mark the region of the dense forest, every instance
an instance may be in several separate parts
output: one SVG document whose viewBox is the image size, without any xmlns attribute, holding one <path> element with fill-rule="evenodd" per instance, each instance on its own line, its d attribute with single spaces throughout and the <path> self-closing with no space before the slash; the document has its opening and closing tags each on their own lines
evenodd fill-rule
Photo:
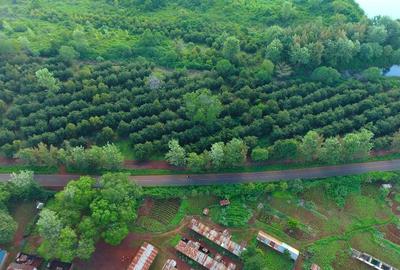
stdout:
<svg viewBox="0 0 400 270">
<path fill-rule="evenodd" d="M 382 71 L 400 62 L 400 22 L 386 17 L 368 19 L 353 0 L 296 0 L 290 1 L 242 0 L 104 0 L 94 1 L 0 0 L 0 148 L 3 155 L 13 156 L 21 148 L 34 147 L 41 142 L 59 147 L 105 145 L 109 142 L 128 142 L 133 151 L 141 152 L 140 158 L 145 159 L 168 151 L 168 142 L 176 139 L 187 151 L 200 153 L 218 142 L 227 143 L 235 138 L 243 139 L 250 148 L 271 146 L 285 139 L 301 138 L 312 130 L 328 139 L 366 129 L 374 134 L 375 148 L 383 149 L 391 145 L 391 136 L 400 129 L 400 80 L 382 77 Z"/>
</svg>

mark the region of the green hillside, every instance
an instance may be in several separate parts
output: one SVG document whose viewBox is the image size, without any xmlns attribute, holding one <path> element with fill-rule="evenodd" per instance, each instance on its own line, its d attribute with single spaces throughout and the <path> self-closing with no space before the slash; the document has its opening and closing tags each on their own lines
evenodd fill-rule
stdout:
<svg viewBox="0 0 400 270">
<path fill-rule="evenodd" d="M 145 159 L 165 153 L 170 139 L 176 139 L 190 151 L 200 152 L 219 141 L 227 142 L 233 138 L 243 138 L 250 148 L 270 145 L 279 140 L 296 138 L 314 129 L 326 137 L 342 135 L 365 128 L 375 133 L 376 149 L 390 146 L 392 136 L 400 127 L 398 99 L 400 92 L 398 80 L 381 78 L 379 69 L 400 63 L 400 23 L 385 17 L 368 20 L 354 1 L 337 0 L 253 1 L 225 0 L 190 1 L 178 0 L 92 1 L 1 0 L 0 6 L 0 148 L 5 155 L 12 155 L 22 148 L 35 146 L 40 142 L 58 146 L 104 144 L 109 141 L 127 143 Z"/>
</svg>

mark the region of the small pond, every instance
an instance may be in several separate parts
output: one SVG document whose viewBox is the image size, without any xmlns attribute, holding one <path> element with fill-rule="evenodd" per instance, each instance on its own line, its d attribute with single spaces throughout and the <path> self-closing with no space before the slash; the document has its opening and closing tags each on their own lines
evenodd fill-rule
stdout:
<svg viewBox="0 0 400 270">
<path fill-rule="evenodd" d="M 384 75 L 387 77 L 400 77 L 400 65 L 396 65 L 392 66 L 387 72 L 386 71 Z"/>
</svg>

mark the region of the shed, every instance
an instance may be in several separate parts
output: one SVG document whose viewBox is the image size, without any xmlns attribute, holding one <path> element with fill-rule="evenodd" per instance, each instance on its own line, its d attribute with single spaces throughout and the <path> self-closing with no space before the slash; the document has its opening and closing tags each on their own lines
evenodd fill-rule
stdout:
<svg viewBox="0 0 400 270">
<path fill-rule="evenodd" d="M 222 200 L 220 202 L 220 206 L 226 206 L 230 205 L 230 201 L 227 199 Z"/>
</svg>

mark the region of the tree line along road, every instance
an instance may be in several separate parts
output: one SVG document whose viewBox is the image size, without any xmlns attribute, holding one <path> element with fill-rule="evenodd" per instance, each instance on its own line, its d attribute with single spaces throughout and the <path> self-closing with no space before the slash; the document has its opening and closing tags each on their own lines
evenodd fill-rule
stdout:
<svg viewBox="0 0 400 270">
<path fill-rule="evenodd" d="M 206 185 L 235 184 L 255 182 L 266 182 L 283 181 L 297 179 L 312 179 L 359 174 L 376 171 L 400 171 L 400 159 L 394 159 L 396 160 L 381 161 L 360 163 L 332 166 L 315 167 L 299 169 L 295 169 L 272 171 L 241 173 L 202 174 L 190 175 L 159 175 L 131 176 L 131 180 L 142 186 L 175 186 Z M 41 174 L 35 175 L 35 179 L 42 187 L 58 189 L 63 187 L 71 180 L 77 179 L 82 175 L 72 174 L 53 174 L 49 175 Z M 10 174 L 0 174 L 0 183 L 10 180 Z"/>
</svg>

